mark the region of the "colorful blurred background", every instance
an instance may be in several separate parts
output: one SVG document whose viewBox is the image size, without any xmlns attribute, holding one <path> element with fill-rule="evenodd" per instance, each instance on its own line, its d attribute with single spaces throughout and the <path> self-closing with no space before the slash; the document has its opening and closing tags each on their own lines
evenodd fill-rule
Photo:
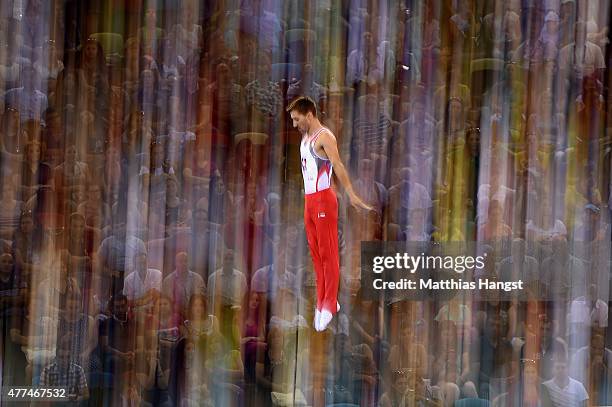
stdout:
<svg viewBox="0 0 612 407">
<path fill-rule="evenodd" d="M 612 404 L 612 331 L 609 327 L 611 134 L 609 25 L 611 13 L 609 0 L 207 0 L 99 0 L 5 0 L 0 3 L 0 186 L 0 295 L 3 393 L 16 386 L 62 386 L 79 405 L 248 406 L 291 405 L 336 406 L 571 406 Z M 299 94 L 315 99 L 322 122 L 332 130 L 356 191 L 374 210 L 356 213 L 338 188 L 342 308 L 331 328 L 320 334 L 312 329 L 315 283 L 303 225 L 303 190 L 299 153 L 300 137 L 284 108 Z M 492 252 L 484 273 L 492 279 L 523 280 L 529 286 L 522 297 L 468 294 L 448 300 L 412 301 L 385 294 L 375 301 L 362 295 L 360 255 L 361 241 L 479 242 Z"/>
</svg>

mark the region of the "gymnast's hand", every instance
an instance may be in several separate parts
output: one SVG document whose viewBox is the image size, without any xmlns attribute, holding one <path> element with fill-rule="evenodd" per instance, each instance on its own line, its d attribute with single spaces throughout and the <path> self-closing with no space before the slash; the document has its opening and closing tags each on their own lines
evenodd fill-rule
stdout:
<svg viewBox="0 0 612 407">
<path fill-rule="evenodd" d="M 373 209 L 373 207 L 368 205 L 358 196 L 354 193 L 349 195 L 350 202 L 352 206 L 356 209 L 362 209 L 368 211 L 374 210 Z"/>
</svg>

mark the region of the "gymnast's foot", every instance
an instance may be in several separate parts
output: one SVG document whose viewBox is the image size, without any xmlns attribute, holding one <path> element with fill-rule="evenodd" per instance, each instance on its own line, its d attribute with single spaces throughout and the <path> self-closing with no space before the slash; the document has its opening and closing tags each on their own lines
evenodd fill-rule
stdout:
<svg viewBox="0 0 612 407">
<path fill-rule="evenodd" d="M 333 318 L 333 314 L 329 311 L 325 309 L 321 312 L 321 316 L 319 322 L 319 327 L 318 331 L 324 331 L 332 320 Z"/>
</svg>

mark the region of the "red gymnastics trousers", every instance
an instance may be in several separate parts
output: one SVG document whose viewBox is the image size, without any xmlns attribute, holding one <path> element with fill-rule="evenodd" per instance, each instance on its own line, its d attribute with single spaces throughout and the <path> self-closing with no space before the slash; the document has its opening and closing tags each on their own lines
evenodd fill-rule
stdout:
<svg viewBox="0 0 612 407">
<path fill-rule="evenodd" d="M 305 195 L 305 207 L 304 220 L 306 234 L 315 269 L 317 292 L 317 309 L 321 311 L 325 309 L 334 315 L 337 310 L 337 296 L 339 284 L 339 261 L 338 238 L 338 204 L 335 192 L 330 188 Z"/>
</svg>

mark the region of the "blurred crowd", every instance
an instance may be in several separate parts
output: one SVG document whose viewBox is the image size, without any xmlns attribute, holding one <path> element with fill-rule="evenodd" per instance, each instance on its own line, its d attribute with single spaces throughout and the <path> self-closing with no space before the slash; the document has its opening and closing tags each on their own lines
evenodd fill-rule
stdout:
<svg viewBox="0 0 612 407">
<path fill-rule="evenodd" d="M 610 161 L 612 146 L 609 130 L 609 0 L 405 0 L 394 2 L 367 0 L 184 0 L 51 0 L 7 0 L 0 3 L 0 298 L 3 389 L 20 385 L 65 387 L 76 404 L 89 405 L 265 406 L 270 405 L 448 406 L 576 406 L 612 404 L 612 333 L 608 328 L 610 240 Z M 322 122 L 333 131 L 357 192 L 374 210 L 356 213 L 338 191 L 341 278 L 339 318 L 324 334 L 313 331 L 315 281 L 304 232 L 300 137 L 284 109 L 299 94 L 315 99 Z M 366 298 L 361 283 L 360 242 L 376 240 L 423 242 L 485 242 L 493 250 L 483 273 L 490 279 L 526 281 L 528 287 L 521 296 L 470 294 L 442 300 L 410 301 L 397 297 Z"/>
</svg>

